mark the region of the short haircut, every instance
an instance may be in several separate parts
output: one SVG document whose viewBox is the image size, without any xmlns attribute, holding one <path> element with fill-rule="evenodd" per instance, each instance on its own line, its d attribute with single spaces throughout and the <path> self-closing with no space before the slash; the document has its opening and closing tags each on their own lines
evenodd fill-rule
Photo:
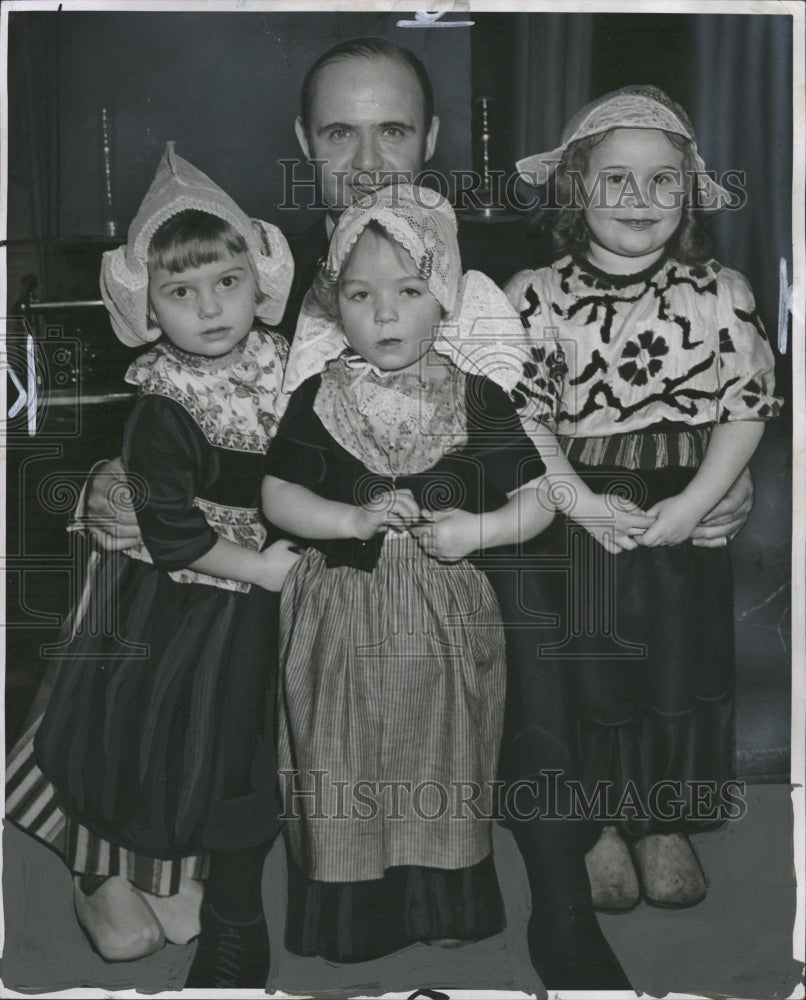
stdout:
<svg viewBox="0 0 806 1000">
<path fill-rule="evenodd" d="M 309 128 L 314 86 L 319 71 L 326 66 L 336 62 L 359 58 L 371 59 L 388 58 L 403 64 L 413 72 L 421 89 L 423 101 L 424 125 L 427 130 L 431 125 L 434 113 L 434 100 L 432 84 L 427 71 L 422 63 L 411 51 L 384 38 L 372 36 L 348 40 L 330 48 L 311 66 L 302 83 L 300 99 L 300 117 L 306 132 Z"/>
<path fill-rule="evenodd" d="M 227 221 L 210 213 L 195 209 L 186 209 L 170 217 L 157 228 L 149 244 L 148 257 L 148 267 L 158 267 L 174 274 L 220 260 L 226 253 L 237 254 L 249 251 L 244 237 Z"/>
</svg>

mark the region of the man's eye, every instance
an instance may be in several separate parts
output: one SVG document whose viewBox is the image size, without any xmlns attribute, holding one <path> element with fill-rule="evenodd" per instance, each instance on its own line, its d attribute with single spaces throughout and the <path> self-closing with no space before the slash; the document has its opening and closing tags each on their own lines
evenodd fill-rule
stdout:
<svg viewBox="0 0 806 1000">
<path fill-rule="evenodd" d="M 338 142 L 344 140 L 349 137 L 350 134 L 348 130 L 341 128 L 332 129 L 328 134 L 328 138 L 332 141 Z"/>
<path fill-rule="evenodd" d="M 394 138 L 394 139 L 403 137 L 404 135 L 403 131 L 399 128 L 394 126 L 390 126 L 383 129 L 383 134 L 385 137 Z"/>
</svg>

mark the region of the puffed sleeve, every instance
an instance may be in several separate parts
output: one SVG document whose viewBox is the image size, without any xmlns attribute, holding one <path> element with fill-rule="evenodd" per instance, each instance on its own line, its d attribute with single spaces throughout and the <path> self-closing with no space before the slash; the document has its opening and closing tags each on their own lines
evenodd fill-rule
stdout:
<svg viewBox="0 0 806 1000">
<path fill-rule="evenodd" d="M 327 472 L 328 443 L 320 423 L 313 410 L 313 404 L 321 377 L 317 375 L 307 380 L 293 392 L 274 438 L 269 446 L 264 463 L 264 474 L 315 490 L 325 479 Z"/>
<path fill-rule="evenodd" d="M 524 364 L 522 378 L 511 395 L 521 421 L 527 433 L 534 437 L 539 435 L 541 426 L 546 426 L 554 431 L 568 369 L 564 352 L 557 338 L 556 320 L 551 320 L 547 305 L 543 302 L 541 274 L 551 269 L 544 269 L 540 271 L 526 270 L 519 272 L 508 281 L 504 290 L 514 308 L 518 311 L 523 325 L 531 341 L 530 352 L 531 356 Z"/>
<path fill-rule="evenodd" d="M 718 423 L 739 420 L 768 420 L 778 415 L 782 404 L 781 398 L 774 395 L 774 356 L 762 323 L 758 315 L 752 291 L 744 277 L 737 271 L 722 267 L 717 275 L 717 284 L 719 336 L 719 378 Z"/>
<path fill-rule="evenodd" d="M 193 502 L 212 461 L 212 451 L 195 422 L 180 405 L 164 396 L 144 396 L 137 404 L 124 429 L 122 459 L 126 470 L 135 478 L 132 483 L 136 498 L 137 517 L 143 540 L 155 566 L 167 572 L 184 568 L 211 550 L 218 537 Z"/>
</svg>

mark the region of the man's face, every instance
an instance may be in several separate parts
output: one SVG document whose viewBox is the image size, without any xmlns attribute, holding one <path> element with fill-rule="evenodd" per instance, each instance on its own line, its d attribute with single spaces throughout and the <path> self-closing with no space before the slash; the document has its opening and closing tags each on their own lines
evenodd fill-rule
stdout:
<svg viewBox="0 0 806 1000">
<path fill-rule="evenodd" d="M 324 202 L 332 212 L 339 213 L 359 195 L 394 182 L 410 182 L 433 153 L 439 124 L 436 116 L 427 130 L 424 121 L 423 95 L 416 76 L 408 66 L 394 59 L 357 57 L 342 60 L 323 66 L 314 82 L 308 129 L 297 118 L 296 134 L 307 159 L 325 161 L 315 166 L 317 181 Z"/>
</svg>

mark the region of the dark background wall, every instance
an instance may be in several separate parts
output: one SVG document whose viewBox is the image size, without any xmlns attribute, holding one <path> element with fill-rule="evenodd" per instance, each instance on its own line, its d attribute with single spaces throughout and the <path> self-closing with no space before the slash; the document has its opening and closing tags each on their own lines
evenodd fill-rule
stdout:
<svg viewBox="0 0 806 1000">
<path fill-rule="evenodd" d="M 23 90 L 11 106 L 10 129 L 17 195 L 10 213 L 9 236 L 70 236 L 102 234 L 101 172 L 99 111 L 108 106 L 114 129 L 113 158 L 115 213 L 123 234 L 152 177 L 167 140 L 176 139 L 178 151 L 223 186 L 247 212 L 282 226 L 288 222 L 277 208 L 284 200 L 284 172 L 278 160 L 301 156 L 294 133 L 300 85 L 307 69 L 324 50 L 342 40 L 363 35 L 382 35 L 407 46 L 423 60 L 433 80 L 442 127 L 434 167 L 442 169 L 470 167 L 469 32 L 462 30 L 425 31 L 396 28 L 397 15 L 373 13 L 72 13 L 10 14 L 11 72 Z M 27 188 L 31 164 L 48 159 L 48 167 L 35 192 Z M 295 214 L 290 227 L 303 229 L 307 218 Z M 311 171 L 301 165 L 299 175 L 310 179 Z M 24 136 L 33 121 L 34 136 Z M 30 201 L 40 201 L 35 213 Z"/>
</svg>

